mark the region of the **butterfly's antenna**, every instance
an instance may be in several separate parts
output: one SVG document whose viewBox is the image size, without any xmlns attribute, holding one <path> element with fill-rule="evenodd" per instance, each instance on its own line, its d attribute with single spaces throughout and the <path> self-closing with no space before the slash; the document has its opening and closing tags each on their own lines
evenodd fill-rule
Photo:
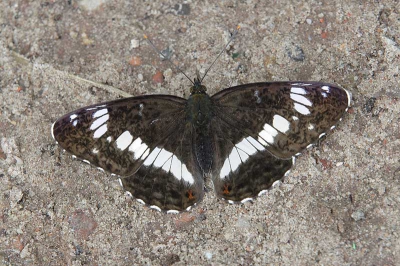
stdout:
<svg viewBox="0 0 400 266">
<path fill-rule="evenodd" d="M 231 36 L 228 42 L 220 52 L 213 62 L 212 63 L 208 68 L 203 76 L 204 77 L 200 80 L 200 84 L 201 83 L 209 71 L 215 63 L 226 49 L 237 34 L 240 28 L 240 26 L 239 24 L 236 28 L 236 29 Z"/>
<path fill-rule="evenodd" d="M 194 85 L 196 85 L 195 84 L 180 68 L 171 61 L 171 59 L 166 56 L 161 52 L 160 52 L 149 38 L 144 33 L 144 40 L 145 38 L 148 42 L 156 52 L 169 62 L 173 67 L 181 73 Z"/>
</svg>

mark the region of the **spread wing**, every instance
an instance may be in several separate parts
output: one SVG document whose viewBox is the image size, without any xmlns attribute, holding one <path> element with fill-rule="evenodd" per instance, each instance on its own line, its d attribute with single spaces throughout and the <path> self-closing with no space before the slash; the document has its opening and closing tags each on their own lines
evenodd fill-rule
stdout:
<svg viewBox="0 0 400 266">
<path fill-rule="evenodd" d="M 256 196 L 262 191 L 269 188 L 275 181 L 281 179 L 291 166 L 291 157 L 297 154 L 309 145 L 316 142 L 318 138 L 336 124 L 347 109 L 350 102 L 350 95 L 343 89 L 335 85 L 316 82 L 275 82 L 271 83 L 264 83 L 248 84 L 227 89 L 212 96 L 216 116 L 212 123 L 215 134 L 215 154 L 212 172 L 214 187 L 218 196 L 234 201 L 239 201 Z"/>
<path fill-rule="evenodd" d="M 175 96 L 159 95 L 151 95 L 123 99 L 90 106 L 82 108 L 63 116 L 54 123 L 52 127 L 53 136 L 60 146 L 75 156 L 87 162 L 107 171 L 120 176 L 123 187 L 136 198 L 158 209 L 167 210 L 184 210 L 199 201 L 203 195 L 203 177 L 195 162 L 192 151 L 192 128 L 186 124 L 185 109 L 186 100 Z"/>
</svg>

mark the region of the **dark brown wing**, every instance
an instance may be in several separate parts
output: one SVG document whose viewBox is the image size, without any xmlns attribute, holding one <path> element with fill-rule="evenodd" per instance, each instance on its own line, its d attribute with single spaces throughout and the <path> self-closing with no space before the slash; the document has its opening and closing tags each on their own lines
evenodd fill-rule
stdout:
<svg viewBox="0 0 400 266">
<path fill-rule="evenodd" d="M 309 145 L 316 142 L 318 138 L 336 124 L 348 107 L 350 100 L 349 93 L 335 85 L 316 82 L 274 82 L 272 83 L 264 83 L 248 84 L 227 89 L 212 96 L 216 116 L 212 122 L 215 129 L 216 148 L 212 173 L 216 193 L 221 197 L 232 200 L 237 201 L 256 196 L 259 192 L 270 187 L 274 181 L 279 180 L 291 166 L 291 158 Z"/>
<path fill-rule="evenodd" d="M 203 178 L 194 161 L 191 149 L 192 137 L 191 129 L 185 125 L 185 106 L 186 100 L 178 97 L 162 95 L 150 95 L 123 99 L 90 106 L 79 109 L 60 118 L 53 124 L 52 131 L 54 137 L 60 146 L 75 156 L 105 170 L 121 177 L 122 184 L 135 197 L 157 208 L 165 210 L 182 210 L 189 207 L 202 198 L 203 191 Z"/>
</svg>

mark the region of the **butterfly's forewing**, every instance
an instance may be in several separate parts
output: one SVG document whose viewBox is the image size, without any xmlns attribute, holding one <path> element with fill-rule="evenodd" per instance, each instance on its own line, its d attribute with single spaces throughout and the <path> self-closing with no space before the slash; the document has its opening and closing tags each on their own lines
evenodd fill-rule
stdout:
<svg viewBox="0 0 400 266">
<path fill-rule="evenodd" d="M 215 112 L 214 127 L 220 127 L 220 131 L 216 130 L 216 150 L 213 168 L 213 180 L 216 192 L 219 196 L 236 201 L 255 196 L 261 191 L 267 188 L 276 180 L 280 179 L 291 166 L 289 159 L 311 144 L 316 142 L 318 138 L 336 124 L 349 105 L 350 97 L 346 91 L 334 85 L 316 82 L 275 82 L 271 83 L 264 83 L 248 84 L 227 89 L 212 96 Z M 224 138 L 223 132 L 237 132 Z M 251 188 L 249 184 L 254 184 Z"/>
<path fill-rule="evenodd" d="M 154 95 L 123 99 L 81 108 L 62 117 L 54 123 L 52 131 L 54 137 L 60 146 L 77 157 L 114 174 L 119 175 L 124 186 L 135 197 L 142 200 L 146 203 L 164 210 L 181 210 L 191 206 L 202 198 L 203 180 L 202 175 L 196 165 L 191 149 L 192 133 L 190 128 L 185 123 L 185 99 L 172 96 Z"/>
</svg>

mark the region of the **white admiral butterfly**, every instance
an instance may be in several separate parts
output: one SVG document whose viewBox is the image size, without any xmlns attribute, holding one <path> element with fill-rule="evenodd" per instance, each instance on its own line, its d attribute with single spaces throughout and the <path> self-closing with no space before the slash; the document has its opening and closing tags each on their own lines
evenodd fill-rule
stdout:
<svg viewBox="0 0 400 266">
<path fill-rule="evenodd" d="M 140 201 L 156 209 L 174 212 L 188 209 L 202 199 L 204 191 L 204 177 L 211 176 L 217 196 L 233 202 L 245 201 L 254 197 L 271 187 L 274 182 L 281 179 L 292 166 L 292 157 L 298 154 L 304 149 L 315 142 L 337 123 L 349 106 L 351 98 L 347 91 L 335 85 L 317 82 L 271 82 L 246 84 L 225 89 L 210 97 L 200 79 L 196 77 L 190 90 L 189 99 L 168 95 L 150 95 L 127 98 L 84 107 L 63 116 L 54 123 L 51 130 L 54 138 L 62 148 L 86 162 L 119 176 L 123 187 Z"/>
</svg>

